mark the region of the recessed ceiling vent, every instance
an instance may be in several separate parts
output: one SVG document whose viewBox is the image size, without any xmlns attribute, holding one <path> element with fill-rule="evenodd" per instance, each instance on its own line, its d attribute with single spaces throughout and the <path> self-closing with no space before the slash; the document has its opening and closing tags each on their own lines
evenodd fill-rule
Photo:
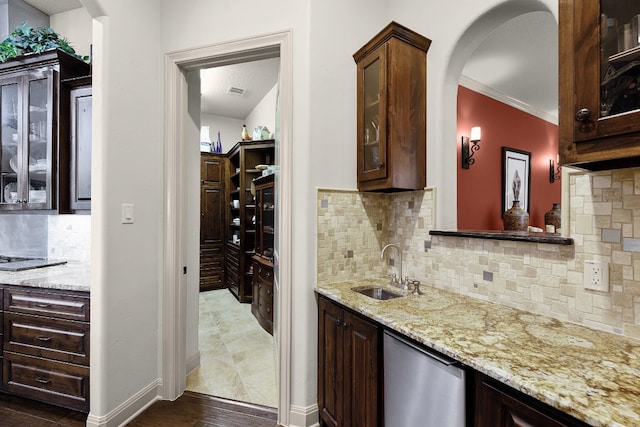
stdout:
<svg viewBox="0 0 640 427">
<path fill-rule="evenodd" d="M 226 92 L 227 94 L 239 96 L 243 96 L 245 92 L 245 89 L 240 88 L 232 86 L 229 86 Z"/>
</svg>

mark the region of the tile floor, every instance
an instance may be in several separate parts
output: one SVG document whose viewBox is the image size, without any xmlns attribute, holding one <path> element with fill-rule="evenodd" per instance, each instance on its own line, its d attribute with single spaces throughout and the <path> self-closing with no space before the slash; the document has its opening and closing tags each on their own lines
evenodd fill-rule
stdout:
<svg viewBox="0 0 640 427">
<path fill-rule="evenodd" d="M 199 328 L 200 366 L 190 373 L 187 378 L 187 390 L 200 393 L 272 407 L 277 407 L 277 397 L 275 351 L 275 342 L 272 336 L 262 329 L 250 311 L 250 304 L 240 304 L 227 289 L 200 292 L 200 321 Z"/>
</svg>

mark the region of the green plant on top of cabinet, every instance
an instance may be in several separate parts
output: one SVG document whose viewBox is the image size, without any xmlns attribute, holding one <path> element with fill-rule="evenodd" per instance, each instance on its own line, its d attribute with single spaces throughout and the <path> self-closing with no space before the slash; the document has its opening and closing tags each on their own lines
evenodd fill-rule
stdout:
<svg viewBox="0 0 640 427">
<path fill-rule="evenodd" d="M 603 170 L 636 166 L 640 165 L 640 94 L 637 90 L 640 79 L 640 48 L 637 35 L 632 38 L 632 33 L 637 26 L 640 12 L 636 0 L 561 0 L 559 4 L 559 100 L 560 164 L 571 165 L 590 170 Z"/>
<path fill-rule="evenodd" d="M 392 22 L 353 55 L 357 68 L 357 178 L 359 191 L 394 191 L 423 189 L 426 184 L 426 53 L 432 41 L 401 25 Z"/>
<path fill-rule="evenodd" d="M 70 210 L 70 143 L 70 88 L 63 81 L 88 75 L 90 71 L 88 64 L 60 50 L 54 50 L 15 58 L 0 65 L 0 211 L 50 210 L 65 212 Z"/>
</svg>

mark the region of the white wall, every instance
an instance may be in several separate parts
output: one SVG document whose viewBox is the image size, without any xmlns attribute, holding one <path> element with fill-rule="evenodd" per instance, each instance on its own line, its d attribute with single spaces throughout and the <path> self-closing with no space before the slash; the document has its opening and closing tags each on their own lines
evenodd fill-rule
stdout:
<svg viewBox="0 0 640 427">
<path fill-rule="evenodd" d="M 92 170 L 93 188 L 91 228 L 92 234 L 91 308 L 92 314 L 91 367 L 91 408 L 89 421 L 94 424 L 118 423 L 118 419 L 111 419 L 119 406 L 129 399 L 141 398 L 141 394 L 150 390 L 154 395 L 160 375 L 160 321 L 163 219 L 163 142 L 162 133 L 163 111 L 163 57 L 159 39 L 162 27 L 159 7 L 155 0 L 82 1 L 95 18 L 92 36 L 94 46 L 93 81 L 93 153 Z M 134 204 L 134 224 L 120 224 L 122 203 Z"/>
<path fill-rule="evenodd" d="M 197 218 L 192 221 L 187 221 L 187 258 L 184 262 L 189 273 L 186 278 L 187 282 L 186 305 L 190 308 L 186 313 L 186 345 L 187 373 L 199 365 L 199 298 L 200 231 L 201 207 L 200 200 L 201 196 L 200 187 L 200 158 L 199 149 L 189 150 L 187 163 L 194 166 L 186 168 L 187 196 L 188 212 L 198 212 Z M 188 89 L 187 110 L 191 128 L 188 132 L 194 137 L 186 140 L 199 143 L 201 120 L 201 85 L 200 73 L 197 69 L 185 73 Z"/>
<path fill-rule="evenodd" d="M 203 113 L 201 116 L 201 124 L 210 127 L 210 136 L 212 141 L 217 141 L 217 136 L 219 130 L 224 153 L 228 152 L 237 142 L 241 140 L 242 125 L 246 122 L 243 120 L 237 119 L 216 115 Z"/>
<path fill-rule="evenodd" d="M 276 108 L 278 86 L 276 84 L 265 96 L 248 115 L 244 121 L 252 138 L 254 128 L 260 126 L 266 126 L 272 134 L 275 130 Z"/>
<path fill-rule="evenodd" d="M 496 23 L 482 15 L 493 7 L 504 4 L 499 14 L 504 20 L 526 10 L 548 9 L 556 13 L 556 0 L 452 0 L 445 5 L 435 0 L 355 0 L 350 2 L 298 0 L 228 2 L 153 0 L 82 0 L 97 20 L 93 30 L 95 60 L 94 89 L 94 182 L 95 194 L 92 219 L 92 314 L 97 330 L 92 330 L 92 417 L 105 417 L 160 376 L 160 321 L 162 218 L 163 207 L 162 106 L 163 55 L 168 52 L 229 41 L 290 29 L 293 35 L 293 134 L 295 142 L 292 225 L 293 282 L 281 286 L 291 286 L 293 297 L 291 399 L 295 407 L 310 408 L 316 401 L 316 309 L 313 291 L 316 261 L 316 205 L 314 188 L 356 188 L 355 103 L 355 65 L 351 55 L 393 19 L 434 40 L 428 56 L 427 132 L 428 142 L 428 185 L 438 187 L 438 227 L 455 217 L 455 167 L 455 134 L 455 88 L 466 58 Z M 119 223 L 121 202 L 135 203 L 136 224 L 127 226 Z M 215 16 L 216 31 L 202 31 L 210 26 Z M 461 38 L 465 47 L 457 50 Z"/>
<path fill-rule="evenodd" d="M 90 46 L 92 38 L 92 21 L 91 17 L 85 8 L 79 8 L 68 12 L 56 14 L 50 16 L 50 26 L 70 42 L 71 46 L 75 49 L 76 53 L 82 56 L 90 56 L 91 50 Z"/>
</svg>

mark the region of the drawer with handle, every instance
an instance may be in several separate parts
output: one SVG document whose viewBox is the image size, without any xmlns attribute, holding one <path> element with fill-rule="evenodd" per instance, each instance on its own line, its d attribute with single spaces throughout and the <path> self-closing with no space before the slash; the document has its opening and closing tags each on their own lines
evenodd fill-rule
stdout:
<svg viewBox="0 0 640 427">
<path fill-rule="evenodd" d="M 11 393 L 73 409 L 87 412 L 89 403 L 89 368 L 82 366 L 53 361 L 31 356 L 22 355 L 4 351 L 3 369 L 4 373 L 3 384 L 5 390 Z"/>
<path fill-rule="evenodd" d="M 90 328 L 88 323 L 57 319 L 46 318 L 35 316 L 6 312 L 4 322 L 4 350 L 48 358 L 60 361 L 80 364 L 89 366 Z"/>
<path fill-rule="evenodd" d="M 19 313 L 40 315 L 72 320 L 83 321 L 89 321 L 90 313 L 90 303 L 89 297 L 74 294 L 58 293 L 20 288 L 4 288 L 4 310 Z"/>
</svg>

